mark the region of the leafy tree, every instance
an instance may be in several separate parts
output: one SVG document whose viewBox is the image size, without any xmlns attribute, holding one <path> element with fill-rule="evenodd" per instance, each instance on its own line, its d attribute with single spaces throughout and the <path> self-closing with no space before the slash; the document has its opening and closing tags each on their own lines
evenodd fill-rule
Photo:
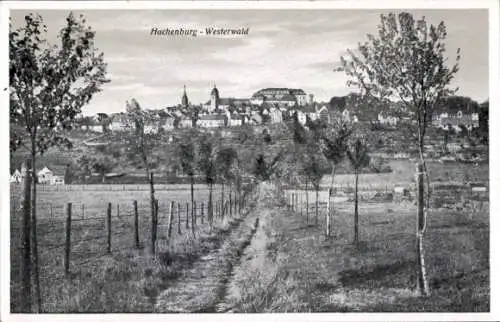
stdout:
<svg viewBox="0 0 500 322">
<path fill-rule="evenodd" d="M 480 104 L 479 115 L 479 134 L 483 143 L 487 143 L 488 141 L 489 129 L 489 100 L 486 101 Z"/>
<path fill-rule="evenodd" d="M 311 183 L 314 189 L 315 193 L 315 217 L 316 225 L 318 222 L 319 208 L 318 197 L 320 188 L 320 184 L 323 177 L 324 171 L 324 166 L 321 161 L 321 155 L 317 149 L 316 150 L 314 146 L 307 149 L 303 156 L 303 164 L 305 176 L 307 177 L 307 182 Z"/>
<path fill-rule="evenodd" d="M 75 117 L 81 113 L 81 108 L 90 101 L 94 94 L 100 91 L 102 85 L 107 82 L 106 76 L 106 67 L 103 54 L 94 47 L 94 33 L 82 15 L 75 17 L 71 12 L 67 17 L 65 26 L 60 30 L 58 38 L 59 44 L 50 44 L 46 38 L 47 28 L 41 16 L 33 14 L 25 15 L 25 25 L 14 30 L 11 24 L 9 35 L 10 128 L 10 149 L 12 153 L 22 146 L 30 151 L 31 157 L 33 183 L 31 197 L 31 213 L 34 227 L 36 227 L 36 156 L 44 153 L 51 147 L 73 147 L 66 134 L 75 122 Z M 36 246 L 34 250 L 35 277 L 38 282 L 38 256 Z M 40 289 L 37 288 L 38 310 L 41 309 Z M 36 229 L 32 229 L 33 237 L 36 242 Z"/>
<path fill-rule="evenodd" d="M 359 223 L 358 200 L 358 188 L 359 174 L 362 169 L 369 166 L 370 162 L 370 158 L 368 152 L 367 144 L 358 137 L 347 151 L 347 155 L 352 166 L 354 170 L 355 178 L 355 196 L 354 219 L 354 243 L 357 247 L 359 240 Z"/>
<path fill-rule="evenodd" d="M 330 123 L 326 128 L 322 129 L 315 128 L 314 131 L 318 133 L 314 135 L 321 137 L 321 143 L 320 148 L 323 154 L 330 164 L 331 170 L 331 178 L 328 198 L 329 198 L 328 202 L 330 206 L 329 211 L 327 215 L 326 236 L 329 237 L 331 233 L 330 229 L 334 214 L 334 205 L 332 197 L 332 193 L 334 188 L 334 182 L 337 166 L 344 160 L 348 146 L 348 142 L 353 130 L 349 125 L 340 119 Z"/>
<path fill-rule="evenodd" d="M 112 161 L 107 157 L 103 157 L 101 158 L 93 158 L 91 159 L 91 163 L 92 169 L 101 175 L 102 184 L 103 183 L 105 183 L 105 174 L 109 172 L 113 169 L 114 165 Z"/>
<path fill-rule="evenodd" d="M 144 168 L 147 180 L 150 187 L 150 207 L 151 211 L 152 227 L 156 227 L 157 214 L 156 213 L 156 203 L 154 187 L 153 170 L 158 164 L 158 156 L 154 153 L 161 141 L 161 136 L 157 133 L 145 131 L 145 125 L 149 122 L 155 121 L 154 116 L 142 109 L 136 99 L 132 98 L 131 100 L 126 102 L 127 127 L 132 128 L 133 131 L 124 135 L 124 141 L 127 146 L 131 147 L 125 156 L 136 165 L 139 164 Z M 154 255 L 156 251 L 154 243 L 151 246 L 151 251 Z"/>
<path fill-rule="evenodd" d="M 418 286 L 422 295 L 429 295 L 429 290 L 424 261 L 423 240 L 426 228 L 425 221 L 429 207 L 429 176 L 424 157 L 424 141 L 428 124 L 431 120 L 432 113 L 437 107 L 437 103 L 443 98 L 454 94 L 457 89 L 450 89 L 449 84 L 458 70 L 458 63 L 461 50 L 457 50 L 456 61 L 451 67 L 447 67 L 447 60 L 445 53 L 446 28 L 444 22 L 429 27 L 424 17 L 416 21 L 410 13 L 402 12 L 397 14 L 381 15 L 381 22 L 378 28 L 378 35 L 367 35 L 368 41 L 360 43 L 355 51 L 349 49 L 347 55 L 341 58 L 342 66 L 339 70 L 344 70 L 349 78 L 348 85 L 357 87 L 366 100 L 375 99 L 397 98 L 403 103 L 406 110 L 411 112 L 416 124 L 417 142 L 420 159 L 420 165 L 424 170 L 427 183 L 427 206 L 419 220 L 417 257 L 418 265 Z"/>
</svg>

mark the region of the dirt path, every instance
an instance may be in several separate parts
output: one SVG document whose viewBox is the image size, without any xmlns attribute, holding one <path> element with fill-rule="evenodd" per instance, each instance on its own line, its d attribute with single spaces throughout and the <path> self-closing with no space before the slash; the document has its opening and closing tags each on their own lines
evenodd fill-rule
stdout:
<svg viewBox="0 0 500 322">
<path fill-rule="evenodd" d="M 157 297 L 154 312 L 159 313 L 211 313 L 227 311 L 221 303 L 223 303 L 227 285 L 229 284 L 232 273 L 233 266 L 238 264 L 245 249 L 248 245 L 259 226 L 259 202 L 257 202 L 257 206 L 247 215 L 242 223 L 234 230 L 230 234 L 222 244 L 220 248 L 214 250 L 202 257 L 182 276 L 180 276 L 176 283 L 165 290 Z"/>
</svg>

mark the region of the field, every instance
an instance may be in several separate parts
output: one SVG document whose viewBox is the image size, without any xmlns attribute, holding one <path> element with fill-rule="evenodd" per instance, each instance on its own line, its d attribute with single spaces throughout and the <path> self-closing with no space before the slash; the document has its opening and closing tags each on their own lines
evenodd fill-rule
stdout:
<svg viewBox="0 0 500 322">
<path fill-rule="evenodd" d="M 196 185 L 197 219 L 196 231 L 193 236 L 191 218 L 186 227 L 186 205 L 190 200 L 189 185 L 156 186 L 156 196 L 159 201 L 157 256 L 149 255 L 151 228 L 148 186 L 123 185 L 39 187 L 38 202 L 38 230 L 40 254 L 40 278 L 44 312 L 350 312 L 421 312 L 452 311 L 485 312 L 490 311 L 489 264 L 489 203 L 487 194 L 480 196 L 470 194 L 467 189 L 446 188 L 433 191 L 435 198 L 448 200 L 430 208 L 425 239 L 426 261 L 432 295 L 428 298 L 420 298 L 416 289 L 415 230 L 416 207 L 412 190 L 410 198 L 395 198 L 391 193 L 395 185 L 410 186 L 413 182 L 414 165 L 407 161 L 395 161 L 391 165 L 395 172 L 390 174 L 361 174 L 360 179 L 360 246 L 353 247 L 353 197 L 351 175 L 338 175 L 335 181 L 339 183 L 334 202 L 333 237 L 329 239 L 324 236 L 328 178 L 319 194 L 318 218 L 315 214 L 315 191 L 309 191 L 309 215 L 305 214 L 305 192 L 298 187 L 278 192 L 272 184 L 261 183 L 256 191 L 247 197 L 248 203 L 241 213 L 216 217 L 213 229 L 205 222 L 201 223 L 200 203 L 207 204 L 208 192 L 204 185 Z M 12 312 L 18 311 L 21 300 L 19 289 L 20 242 L 19 237 L 20 213 L 18 200 L 20 192 L 14 185 L 11 194 L 11 211 Z M 438 164 L 430 164 L 433 183 L 457 183 L 464 186 L 466 173 L 477 182 L 487 183 L 488 165 Z M 73 202 L 70 275 L 65 276 L 63 266 L 66 202 Z M 140 248 L 134 247 L 133 200 L 138 201 Z M 111 253 L 107 253 L 107 238 L 106 210 L 112 202 L 112 228 Z M 172 239 L 167 238 L 167 216 L 171 201 L 175 201 Z M 299 205 L 294 211 L 287 207 L 291 193 L 299 195 Z M 214 189 L 214 201 L 220 200 L 220 186 Z"/>
<path fill-rule="evenodd" d="M 482 163 L 477 165 L 456 163 L 441 163 L 433 161 L 428 163 L 429 173 L 433 182 L 440 182 L 455 181 L 459 182 L 470 181 L 476 181 L 483 182 L 487 184 L 489 179 L 489 163 Z M 381 190 L 386 188 L 391 190 L 396 186 L 407 186 L 415 182 L 415 175 L 416 163 L 408 160 L 390 160 L 388 163 L 393 171 L 389 173 L 369 174 L 361 174 L 359 181 L 360 187 L 370 187 L 373 189 Z M 343 187 L 347 186 L 354 187 L 354 175 L 350 174 L 340 174 L 335 176 L 335 185 Z M 321 187 L 325 189 L 330 186 L 331 178 L 329 175 L 325 175 L 321 183 Z"/>
<path fill-rule="evenodd" d="M 415 233 L 415 221 L 416 207 L 410 202 L 373 202 L 365 201 L 360 203 L 360 245 L 357 250 L 353 245 L 353 202 L 337 202 L 333 225 L 333 238 L 325 239 L 323 232 L 325 225 L 324 209 L 320 211 L 317 225 L 312 214 L 308 220 L 304 210 L 291 212 L 286 208 L 280 208 L 263 206 L 260 229 L 244 255 L 245 259 L 235 273 L 226 300 L 235 312 L 437 312 L 457 311 L 474 312 L 489 312 L 489 216 L 487 203 L 482 210 L 455 211 L 448 209 L 431 209 L 425 241 L 427 267 L 432 295 L 428 298 L 419 298 L 416 290 Z"/>
<path fill-rule="evenodd" d="M 215 217 L 214 228 L 210 229 L 207 219 L 208 191 L 205 186 L 195 186 L 196 216 L 196 229 L 193 235 L 191 217 L 186 225 L 186 204 L 191 202 L 189 186 L 172 186 L 156 191 L 156 197 L 159 201 L 157 253 L 160 259 L 148 257 L 151 241 L 151 220 L 148 191 L 145 186 L 108 186 L 100 190 L 95 187 L 68 186 L 39 188 L 37 209 L 38 213 L 37 229 L 39 250 L 40 278 L 44 312 L 75 312 L 84 311 L 97 312 L 118 311 L 152 311 L 152 305 L 149 301 L 153 294 L 163 288 L 164 281 L 179 274 L 179 268 L 187 265 L 211 249 L 216 248 L 234 225 L 239 224 L 241 216 L 235 212 L 233 201 L 231 212 L 227 211 L 225 218 Z M 12 311 L 16 312 L 21 300 L 19 292 L 20 274 L 19 270 L 21 243 L 20 239 L 21 213 L 19 206 L 20 187 L 13 186 L 11 192 L 11 269 Z M 65 223 L 67 202 L 72 202 L 70 278 L 64 276 Z M 135 248 L 134 231 L 134 214 L 133 199 L 138 202 L 140 248 Z M 107 251 L 107 229 L 106 216 L 108 203 L 112 203 L 111 228 L 111 255 Z M 173 210 L 172 239 L 168 239 L 168 217 L 171 202 L 175 202 Z M 215 187 L 213 197 L 214 203 L 221 199 L 221 187 Z M 123 283 L 124 276 L 129 276 L 127 282 Z M 224 198 L 228 199 L 227 187 Z M 135 303 L 129 307 L 131 301 Z"/>
</svg>

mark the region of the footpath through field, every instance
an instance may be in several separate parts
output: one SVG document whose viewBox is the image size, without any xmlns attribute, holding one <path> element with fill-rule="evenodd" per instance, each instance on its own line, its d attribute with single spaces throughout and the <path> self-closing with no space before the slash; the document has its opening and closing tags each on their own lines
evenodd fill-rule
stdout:
<svg viewBox="0 0 500 322">
<path fill-rule="evenodd" d="M 226 286 L 229 281 L 234 265 L 237 265 L 244 250 L 249 244 L 259 225 L 259 217 L 261 208 L 259 200 L 261 196 L 257 195 L 255 207 L 252 207 L 250 211 L 239 225 L 232 231 L 219 248 L 212 250 L 206 255 L 202 257 L 172 285 L 162 292 L 157 296 L 154 311 L 156 313 L 213 313 L 225 310 L 220 305 L 223 301 L 226 290 Z"/>
</svg>

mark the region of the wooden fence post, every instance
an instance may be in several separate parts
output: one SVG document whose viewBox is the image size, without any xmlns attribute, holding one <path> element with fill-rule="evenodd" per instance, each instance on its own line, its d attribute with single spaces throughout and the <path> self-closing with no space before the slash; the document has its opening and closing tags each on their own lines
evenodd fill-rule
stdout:
<svg viewBox="0 0 500 322">
<path fill-rule="evenodd" d="M 193 235 L 193 237 L 195 233 L 195 229 L 197 224 L 197 218 L 196 220 L 197 212 L 197 206 L 196 201 L 193 201 L 192 218 L 192 227 L 191 225 Z"/>
<path fill-rule="evenodd" d="M 112 232 L 111 223 L 112 203 L 108 203 L 107 214 L 107 233 L 108 231 L 107 240 L 107 252 L 110 253 L 111 253 L 111 236 Z"/>
<path fill-rule="evenodd" d="M 197 203 L 198 202 L 194 201 L 194 206 L 193 213 L 194 215 L 193 222 L 196 226 L 197 224 L 197 218 L 198 214 Z"/>
<path fill-rule="evenodd" d="M 181 234 L 181 211 L 180 202 L 177 203 L 177 204 L 178 226 L 178 233 Z"/>
<path fill-rule="evenodd" d="M 204 203 L 202 200 L 201 207 L 201 223 L 203 226 L 204 222 Z"/>
<path fill-rule="evenodd" d="M 135 240 L 135 244 L 136 248 L 140 248 L 139 237 L 139 224 L 138 207 L 137 200 L 134 200 L 133 204 L 134 206 L 134 224 Z"/>
<path fill-rule="evenodd" d="M 66 230 L 65 251 L 65 257 L 64 264 L 65 272 L 66 276 L 69 273 L 70 259 L 71 237 L 71 223 L 72 207 L 72 203 L 68 203 L 67 206 Z"/>
<path fill-rule="evenodd" d="M 52 220 L 53 218 L 53 207 L 51 202 L 50 204 L 50 214 Z"/>
<path fill-rule="evenodd" d="M 159 203 L 158 199 L 155 199 L 154 202 L 154 219 L 152 239 L 152 253 L 155 254 L 156 254 L 156 249 L 157 233 L 158 221 Z"/>
<path fill-rule="evenodd" d="M 120 217 L 120 211 L 119 204 L 117 204 L 117 217 Z"/>
<path fill-rule="evenodd" d="M 168 229 L 168 233 L 169 243 L 171 238 L 172 230 L 173 218 L 174 218 L 173 214 L 174 208 L 174 201 L 171 201 L 169 211 L 169 218 Z"/>
<path fill-rule="evenodd" d="M 83 203 L 81 206 L 82 214 L 82 219 L 84 219 L 85 212 L 85 208 Z"/>
<path fill-rule="evenodd" d="M 31 191 L 31 177 L 28 172 L 24 178 L 24 189 L 23 212 L 22 244 L 23 252 L 21 267 L 22 291 L 21 309 L 23 313 L 31 313 L 32 309 L 31 273 L 31 269 L 32 265 L 31 260 Z M 26 160 L 26 169 L 31 169 L 31 160 Z"/>
<path fill-rule="evenodd" d="M 301 192 L 300 196 L 299 205 L 300 211 L 300 215 L 303 216 L 303 195 Z"/>
<path fill-rule="evenodd" d="M 185 227 L 187 231 L 189 228 L 189 203 L 186 203 L 186 220 Z"/>
<path fill-rule="evenodd" d="M 232 203 L 232 192 L 233 191 L 229 190 L 229 215 L 231 218 L 233 214 Z"/>
</svg>

